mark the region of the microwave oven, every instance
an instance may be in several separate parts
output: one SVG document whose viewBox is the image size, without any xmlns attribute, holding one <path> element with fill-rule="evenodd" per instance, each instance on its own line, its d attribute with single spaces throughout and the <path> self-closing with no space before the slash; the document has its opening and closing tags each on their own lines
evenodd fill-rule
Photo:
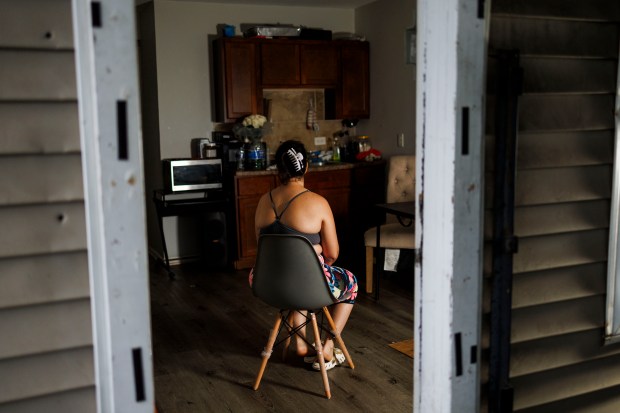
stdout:
<svg viewBox="0 0 620 413">
<path fill-rule="evenodd" d="M 199 190 L 221 189 L 223 185 L 222 159 L 162 159 L 163 167 L 163 173 L 164 187 L 166 191 L 173 192 Z"/>
</svg>

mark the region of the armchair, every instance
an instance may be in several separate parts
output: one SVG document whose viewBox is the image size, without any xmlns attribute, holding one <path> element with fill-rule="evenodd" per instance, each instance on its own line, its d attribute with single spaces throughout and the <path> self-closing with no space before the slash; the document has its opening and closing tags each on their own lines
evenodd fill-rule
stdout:
<svg viewBox="0 0 620 413">
<path fill-rule="evenodd" d="M 388 177 L 386 192 L 386 199 L 387 203 L 414 201 L 415 195 L 415 156 L 398 155 L 389 158 Z M 379 248 L 386 249 L 415 249 L 414 225 L 406 227 L 400 224 L 394 216 L 386 216 L 386 223 L 380 226 L 380 243 Z M 374 269 L 376 242 L 376 227 L 367 230 L 364 235 L 366 250 L 366 293 L 373 293 Z M 383 268 L 383 263 L 380 263 L 379 268 Z M 380 273 L 375 275 L 379 277 Z"/>
</svg>

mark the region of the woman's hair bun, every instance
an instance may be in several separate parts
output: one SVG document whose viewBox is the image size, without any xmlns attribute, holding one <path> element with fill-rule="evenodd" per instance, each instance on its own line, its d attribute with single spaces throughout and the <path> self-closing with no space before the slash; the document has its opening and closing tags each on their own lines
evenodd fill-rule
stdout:
<svg viewBox="0 0 620 413">
<path fill-rule="evenodd" d="M 294 140 L 289 140 L 282 143 L 277 150 L 275 155 L 277 168 L 282 182 L 284 183 L 288 182 L 291 178 L 303 176 L 306 170 L 308 158 L 305 146 L 300 141 Z"/>
</svg>

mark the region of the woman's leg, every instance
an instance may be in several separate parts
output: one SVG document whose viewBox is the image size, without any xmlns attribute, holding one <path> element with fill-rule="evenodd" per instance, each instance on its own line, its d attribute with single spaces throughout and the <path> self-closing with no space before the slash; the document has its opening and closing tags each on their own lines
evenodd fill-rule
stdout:
<svg viewBox="0 0 620 413">
<path fill-rule="evenodd" d="M 340 302 L 332 306 L 331 314 L 338 333 L 341 334 L 347 322 L 353 308 L 353 304 L 357 296 L 358 290 L 358 285 L 356 277 L 349 271 L 343 268 L 335 266 L 331 266 L 323 263 L 324 272 L 331 290 L 336 298 Z M 333 356 L 333 352 L 334 344 L 332 339 L 328 337 L 323 347 L 323 351 L 326 361 L 330 361 Z"/>
<path fill-rule="evenodd" d="M 311 356 L 315 354 L 314 349 L 310 349 L 306 342 L 302 337 L 305 338 L 306 336 L 306 326 L 299 329 L 298 334 L 294 334 L 295 346 L 295 350 L 297 355 L 302 357 L 307 356 Z M 306 312 L 301 312 L 295 311 L 293 317 L 293 327 L 297 328 L 306 322 L 306 317 L 305 319 Z"/>
<path fill-rule="evenodd" d="M 331 314 L 338 333 L 341 334 L 348 320 L 353 308 L 353 304 L 347 303 L 341 303 L 333 305 Z M 296 334 L 295 336 L 296 354 L 299 356 L 310 356 L 316 353 L 314 349 L 310 348 L 304 340 Z M 323 347 L 323 351 L 326 361 L 330 361 L 333 356 L 333 352 L 334 344 L 332 339 L 328 336 Z M 293 326 L 296 328 L 305 322 L 305 316 L 295 311 L 293 318 Z M 306 336 L 306 329 L 304 325 L 299 331 L 300 335 L 305 338 Z"/>
<path fill-rule="evenodd" d="M 351 313 L 353 308 L 353 304 L 347 303 L 340 303 L 333 306 L 332 317 L 338 333 L 341 334 L 346 324 Z M 323 346 L 323 350 L 326 361 L 330 361 L 333 356 L 333 352 L 334 344 L 332 338 L 328 337 L 325 342 L 325 345 Z"/>
</svg>

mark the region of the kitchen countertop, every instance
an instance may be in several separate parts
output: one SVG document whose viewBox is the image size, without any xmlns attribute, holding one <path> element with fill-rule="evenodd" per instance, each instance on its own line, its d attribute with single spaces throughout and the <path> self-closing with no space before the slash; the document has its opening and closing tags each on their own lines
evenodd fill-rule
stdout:
<svg viewBox="0 0 620 413">
<path fill-rule="evenodd" d="M 359 165 L 361 166 L 365 163 L 355 163 L 341 162 L 339 163 L 329 163 L 319 166 L 314 166 L 311 164 L 308 172 L 319 171 L 326 171 L 347 169 L 351 169 Z M 277 175 L 277 168 L 272 170 L 246 171 L 236 171 L 235 176 L 247 176 L 270 175 Z"/>
</svg>

